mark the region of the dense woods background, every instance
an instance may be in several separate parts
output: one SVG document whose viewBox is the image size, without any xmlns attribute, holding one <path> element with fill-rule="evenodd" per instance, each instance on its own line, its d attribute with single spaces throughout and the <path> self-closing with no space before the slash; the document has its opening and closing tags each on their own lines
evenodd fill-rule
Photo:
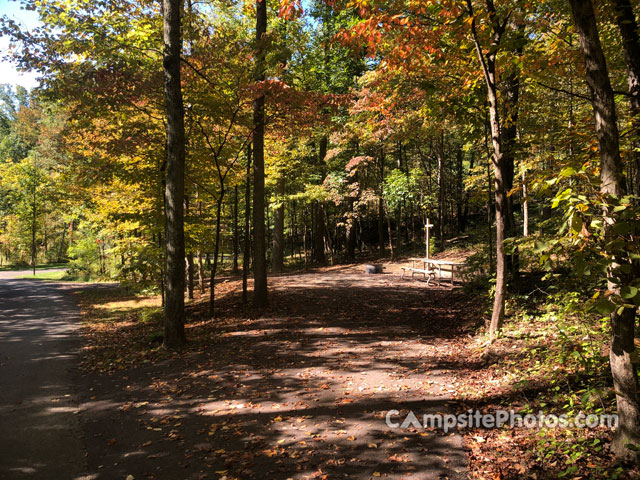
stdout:
<svg viewBox="0 0 640 480">
<path fill-rule="evenodd" d="M 5 85 L 0 92 L 0 256 L 2 265 L 31 265 L 69 261 L 70 275 L 86 279 L 116 279 L 134 289 L 157 292 L 167 301 L 165 343 L 177 346 L 184 342 L 184 301 L 208 290 L 210 315 L 215 315 L 214 283 L 220 272 L 244 275 L 244 289 L 252 290 L 246 276 L 255 273 L 254 305 L 263 307 L 268 301 L 267 269 L 277 274 L 289 269 L 384 257 L 393 260 L 424 252 L 426 219 L 433 223 L 431 254 L 462 247 L 469 253 L 466 286 L 470 294 L 492 299 L 486 326 L 488 345 L 500 334 L 505 317 L 517 317 L 525 285 L 546 292 L 557 321 L 599 340 L 572 346 L 569 355 L 584 366 L 593 388 L 575 387 L 588 402 L 596 388 L 615 392 L 621 423 L 613 448 L 619 457 L 631 458 L 640 433 L 640 409 L 634 345 L 638 294 L 640 159 L 640 44 L 637 25 L 638 7 L 627 0 L 389 1 L 288 2 L 180 1 L 42 0 L 20 4 L 39 13 L 42 25 L 28 32 L 6 17 L 1 31 L 12 38 L 12 59 L 22 68 L 40 71 L 40 87 L 31 92 Z M 612 374 L 601 368 L 607 362 L 609 344 Z"/>
</svg>

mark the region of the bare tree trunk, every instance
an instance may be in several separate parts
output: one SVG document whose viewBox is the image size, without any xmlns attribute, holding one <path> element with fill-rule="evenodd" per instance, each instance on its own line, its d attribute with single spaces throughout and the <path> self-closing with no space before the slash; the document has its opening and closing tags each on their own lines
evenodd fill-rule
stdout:
<svg viewBox="0 0 640 480">
<path fill-rule="evenodd" d="M 65 239 L 66 233 L 66 225 L 67 224 L 63 223 L 62 230 L 61 239 L 58 251 L 57 257 L 57 261 L 59 264 L 62 260 L 62 258 L 64 250 Z"/>
<path fill-rule="evenodd" d="M 33 275 L 37 274 L 36 273 L 36 240 L 37 218 L 37 189 L 35 175 L 34 171 L 33 185 L 32 198 L 32 207 L 31 230 L 31 264 L 33 271 Z"/>
<path fill-rule="evenodd" d="M 347 214 L 346 227 L 346 256 L 348 260 L 352 260 L 355 258 L 356 230 L 355 219 L 355 215 L 353 211 L 354 199 L 350 197 L 348 200 L 349 210 Z"/>
<path fill-rule="evenodd" d="M 480 44 L 476 29 L 476 23 L 471 0 L 467 0 L 468 13 L 471 20 L 471 29 L 478 59 L 482 68 L 487 89 L 487 98 L 489 105 L 489 123 L 493 148 L 492 161 L 494 172 L 496 227 L 496 283 L 493 310 L 489 326 L 489 335 L 491 343 L 501 329 L 504 321 L 506 285 L 506 258 L 503 244 L 506 231 L 507 197 L 504 174 L 506 167 L 504 162 L 502 138 L 500 124 L 496 69 L 496 58 L 502 36 L 505 30 L 505 23 L 501 23 L 498 18 L 492 0 L 487 0 L 486 5 L 491 21 L 491 46 L 485 55 Z"/>
<path fill-rule="evenodd" d="M 185 259 L 183 206 L 184 196 L 185 145 L 184 114 L 180 75 L 180 57 L 182 50 L 181 21 L 182 0 L 163 0 L 164 66 L 164 92 L 167 124 L 165 210 L 166 278 L 167 278 L 166 291 L 164 337 L 164 345 L 169 348 L 181 347 L 186 341 L 184 327 L 185 314 L 184 309 Z"/>
<path fill-rule="evenodd" d="M 217 271 L 219 251 L 220 249 L 220 241 L 222 206 L 225 193 L 224 184 L 223 180 L 221 178 L 221 188 L 219 196 L 216 203 L 216 218 L 215 237 L 213 265 L 211 270 L 210 283 L 209 314 L 212 319 L 215 315 L 215 279 Z"/>
<path fill-rule="evenodd" d="M 284 225 L 285 217 L 284 204 L 285 182 L 284 177 L 279 177 L 276 183 L 276 192 L 278 205 L 274 211 L 274 224 L 272 250 L 272 271 L 275 273 L 281 273 L 284 269 L 284 249 L 285 245 L 284 232 Z"/>
<path fill-rule="evenodd" d="M 188 298 L 192 300 L 194 297 L 194 263 L 193 252 L 189 251 L 186 256 L 187 264 L 187 288 Z M 189 213 L 190 203 L 189 196 L 185 195 L 184 208 L 185 206 L 185 215 L 188 219 Z"/>
<path fill-rule="evenodd" d="M 247 161 L 245 187 L 245 213 L 244 230 L 243 261 L 242 284 L 242 303 L 247 304 L 247 282 L 251 259 L 251 236 L 250 225 L 251 185 L 250 179 L 251 175 L 251 160 L 252 156 L 251 145 L 247 146 Z"/>
<path fill-rule="evenodd" d="M 202 252 L 198 250 L 197 254 L 198 264 L 198 282 L 201 295 L 202 294 L 204 294 L 205 289 L 204 268 L 202 258 Z"/>
<path fill-rule="evenodd" d="M 595 123 L 600 155 L 601 192 L 606 203 L 627 194 L 619 148 L 619 133 L 617 125 L 614 96 L 603 51 L 600 42 L 592 0 L 569 0 L 576 28 L 585 60 L 587 82 L 592 93 Z M 640 441 L 640 405 L 638 395 L 639 386 L 636 368 L 633 361 L 635 348 L 634 341 L 635 307 L 618 309 L 611 314 L 612 334 L 610 352 L 610 362 L 616 396 L 619 424 L 614 436 L 612 449 L 618 458 L 638 460 L 637 453 L 627 448 L 628 443 L 638 445 Z M 621 284 L 629 280 L 628 275 L 621 272 L 621 266 L 629 263 L 620 251 L 607 251 L 614 259 L 607 272 L 608 289 L 619 296 Z M 618 219 L 615 211 L 605 205 L 603 213 L 606 238 L 615 237 L 614 227 Z M 607 242 L 605 248 L 613 249 L 614 242 Z"/>
<path fill-rule="evenodd" d="M 263 94 L 254 100 L 253 121 L 254 125 L 253 140 L 254 188 L 253 196 L 254 206 L 253 214 L 254 234 L 254 258 L 253 262 L 254 278 L 254 290 L 253 301 L 255 306 L 260 308 L 266 306 L 268 302 L 267 271 L 265 236 L 265 190 L 264 141 L 265 119 L 264 110 L 265 98 Z M 262 82 L 265 78 L 265 36 L 267 28 L 267 0 L 256 0 L 256 63 L 255 82 Z"/>
<path fill-rule="evenodd" d="M 166 300 L 165 277 L 165 269 L 161 266 L 160 272 L 159 285 L 161 297 L 161 305 L 164 307 L 166 304 Z M 162 248 L 163 244 L 162 233 L 158 231 L 158 247 Z"/>
<path fill-rule="evenodd" d="M 522 190 L 523 212 L 523 236 L 528 238 L 529 234 L 529 208 L 528 189 L 526 181 L 526 174 L 524 170 L 522 172 Z"/>
<path fill-rule="evenodd" d="M 291 204 L 290 225 L 291 233 L 290 237 L 291 249 L 291 256 L 295 261 L 296 251 L 298 248 L 298 239 L 297 222 L 297 218 L 296 201 L 292 199 Z"/>
<path fill-rule="evenodd" d="M 384 238 L 384 211 L 383 188 L 385 175 L 384 160 L 384 152 L 382 147 L 380 147 L 379 152 L 379 160 L 380 184 L 380 188 L 378 204 L 378 225 L 377 223 L 379 251 L 381 255 L 385 255 Z"/>
<path fill-rule="evenodd" d="M 238 271 L 239 244 L 238 229 L 238 186 L 237 183 L 234 187 L 234 196 L 233 219 L 233 261 L 232 272 L 237 275 Z"/>
<path fill-rule="evenodd" d="M 308 264 L 307 243 L 307 222 L 303 212 L 303 243 L 304 259 L 304 263 L 305 269 L 308 268 Z"/>
<path fill-rule="evenodd" d="M 462 149 L 459 145 L 456 150 L 457 177 L 456 186 L 456 217 L 457 234 L 459 235 L 463 230 L 463 160 L 463 154 Z"/>
<path fill-rule="evenodd" d="M 313 238 L 312 247 L 312 262 L 321 265 L 326 263 L 325 247 L 324 242 L 324 236 L 325 230 L 323 208 L 321 202 L 315 202 L 312 207 L 313 217 L 313 225 L 312 234 Z"/>
<path fill-rule="evenodd" d="M 461 222 L 461 232 L 466 232 L 469 210 L 469 196 L 463 185 L 463 210 Z M 470 164 L 469 169 L 470 173 L 473 170 L 475 161 L 475 150 L 471 150 L 470 155 Z"/>
<path fill-rule="evenodd" d="M 391 223 L 390 216 L 390 212 L 387 204 L 384 202 L 384 208 L 386 215 L 387 225 L 388 241 L 391 258 L 392 262 L 394 259 L 394 253 L 393 240 Z"/>
<path fill-rule="evenodd" d="M 444 251 L 444 174 L 443 170 L 444 144 L 444 137 L 442 134 L 437 151 L 437 172 L 438 194 L 438 230 L 439 250 Z"/>
<path fill-rule="evenodd" d="M 634 190 L 636 195 L 640 195 L 640 40 L 638 30 L 638 24 L 631 4 L 629 0 L 614 0 L 614 4 L 616 9 L 616 20 L 622 38 L 626 64 L 627 64 L 627 73 L 628 87 L 630 95 L 630 112 L 632 116 L 632 144 L 634 148 L 633 154 L 635 175 Z"/>
</svg>

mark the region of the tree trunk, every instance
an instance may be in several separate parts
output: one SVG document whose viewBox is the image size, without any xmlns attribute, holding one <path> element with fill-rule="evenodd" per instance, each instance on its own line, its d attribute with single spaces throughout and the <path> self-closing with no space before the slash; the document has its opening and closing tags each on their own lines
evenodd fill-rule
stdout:
<svg viewBox="0 0 640 480">
<path fill-rule="evenodd" d="M 239 244 L 238 229 L 238 186 L 237 183 L 234 187 L 234 196 L 233 219 L 233 261 L 232 272 L 237 275 L 238 271 Z"/>
<path fill-rule="evenodd" d="M 386 202 L 382 202 L 384 203 L 384 208 L 386 216 L 387 224 L 388 241 L 391 259 L 393 262 L 394 258 L 394 253 L 393 240 L 391 222 L 391 214 L 387 205 Z"/>
<path fill-rule="evenodd" d="M 505 65 L 508 71 L 504 76 L 504 80 L 500 90 L 503 96 L 502 104 L 504 112 L 501 128 L 501 136 L 503 156 L 503 169 L 504 189 L 506 194 L 505 219 L 506 237 L 518 237 L 518 230 L 515 220 L 514 204 L 513 200 L 515 196 L 510 194 L 514 186 L 515 170 L 515 158 L 518 136 L 518 123 L 520 88 L 520 74 L 517 64 Z M 513 20 L 509 22 L 510 29 L 515 36 L 510 40 L 517 45 L 513 52 L 517 57 L 521 57 L 523 49 L 524 24 Z M 508 268 L 514 277 L 519 276 L 519 256 L 517 248 L 507 258 Z"/>
<path fill-rule="evenodd" d="M 187 263 L 187 285 L 188 299 L 194 299 L 194 256 L 192 252 L 189 252 L 186 257 Z"/>
<path fill-rule="evenodd" d="M 606 237 L 611 238 L 615 235 L 613 231 L 618 215 L 610 208 L 606 206 L 614 197 L 619 198 L 627 193 L 619 147 L 619 139 L 614 98 L 604 55 L 600 42 L 593 6 L 591 0 L 569 0 L 576 28 L 584 56 L 586 69 L 586 79 L 592 94 L 592 100 L 600 157 L 601 192 L 606 203 L 603 213 Z M 640 406 L 638 396 L 639 385 L 636 368 L 633 362 L 635 311 L 635 307 L 615 311 L 611 314 L 612 332 L 610 352 L 610 361 L 617 404 L 619 423 L 614 436 L 612 449 L 618 458 L 637 459 L 637 454 L 625 446 L 640 443 Z M 621 264 L 628 263 L 622 256 L 620 251 L 608 251 L 614 260 L 607 271 L 608 289 L 618 295 L 622 284 L 625 280 L 625 275 L 620 272 Z M 611 248 L 612 242 L 607 242 L 606 248 Z"/>
<path fill-rule="evenodd" d="M 63 257 L 65 240 L 66 230 L 66 223 L 63 223 L 62 228 L 61 240 L 60 243 L 57 256 L 57 262 L 59 263 L 61 262 Z"/>
<path fill-rule="evenodd" d="M 385 255 L 384 238 L 384 211 L 383 188 L 385 175 L 384 162 L 384 152 L 382 147 L 380 147 L 379 152 L 379 161 L 380 183 L 380 189 L 378 205 L 378 221 L 377 225 L 378 235 L 378 240 L 380 255 Z"/>
<path fill-rule="evenodd" d="M 205 279 L 203 263 L 202 257 L 202 253 L 199 249 L 197 252 L 198 268 L 198 279 L 199 289 L 202 296 L 205 291 Z M 196 187 L 196 193 L 195 193 L 197 201 L 198 214 L 199 218 L 202 218 L 202 202 L 198 200 L 199 195 Z"/>
<path fill-rule="evenodd" d="M 225 193 L 224 184 L 221 178 L 221 189 L 216 205 L 216 218 L 215 237 L 214 252 L 213 265 L 211 270 L 210 283 L 209 314 L 212 319 L 215 315 L 215 279 L 217 271 L 218 261 L 220 246 L 221 219 L 222 211 L 222 206 Z"/>
<path fill-rule="evenodd" d="M 439 250 L 444 251 L 444 174 L 443 170 L 444 154 L 444 136 L 442 135 L 438 146 L 437 155 L 437 172 L 438 194 L 438 230 Z"/>
<path fill-rule="evenodd" d="M 189 251 L 186 256 L 187 264 L 187 287 L 188 299 L 194 299 L 194 263 L 193 252 Z M 185 206 L 185 215 L 188 220 L 189 214 L 189 209 L 190 205 L 189 196 L 185 195 L 184 208 Z"/>
<path fill-rule="evenodd" d="M 326 263 L 326 259 L 324 241 L 324 232 L 325 232 L 323 208 L 321 202 L 316 202 L 312 205 L 313 221 L 313 226 L 312 233 L 313 237 L 312 250 L 312 262 L 318 264 L 322 265 Z"/>
<path fill-rule="evenodd" d="M 33 182 L 32 203 L 32 207 L 31 230 L 31 264 L 33 271 L 33 275 L 37 274 L 36 273 L 36 240 L 37 218 L 37 206 L 36 202 L 37 196 L 37 190 L 35 176 L 35 171 L 34 174 Z"/>
<path fill-rule="evenodd" d="M 265 125 L 264 110 L 265 98 L 263 94 L 254 100 L 253 122 L 254 126 L 253 138 L 254 198 L 253 222 L 254 226 L 254 258 L 253 262 L 254 278 L 254 291 L 253 298 L 254 306 L 259 308 L 267 306 L 268 300 L 266 251 L 265 240 L 265 187 L 264 154 L 264 135 Z M 265 36 L 267 28 L 267 0 L 256 0 L 256 61 L 255 82 L 262 82 L 265 78 Z"/>
<path fill-rule="evenodd" d="M 273 249 L 272 258 L 272 271 L 275 273 L 281 273 L 284 269 L 284 249 L 285 245 L 284 230 L 285 213 L 284 208 L 285 180 L 283 177 L 278 177 L 276 184 L 276 201 L 278 204 L 274 211 L 274 225 L 272 249 Z"/>
<path fill-rule="evenodd" d="M 463 218 L 462 220 L 463 212 L 463 155 L 462 148 L 458 147 L 456 151 L 457 176 L 456 187 L 456 217 L 457 234 L 460 235 L 463 229 Z"/>
<path fill-rule="evenodd" d="M 324 242 L 325 234 L 325 227 L 323 207 L 322 203 L 320 201 L 316 201 L 312 206 L 312 262 L 321 265 L 326 263 L 325 246 Z M 323 165 L 325 160 L 327 148 L 328 140 L 326 136 L 322 136 L 319 141 L 318 156 L 318 164 Z"/>
<path fill-rule="evenodd" d="M 180 58 L 182 50 L 181 21 L 181 10 L 182 2 L 178 0 L 163 0 L 164 65 L 164 90 L 167 130 L 166 155 L 165 220 L 166 271 L 166 291 L 164 337 L 164 345 L 169 348 L 179 347 L 185 343 L 184 321 L 185 317 L 184 308 L 185 260 L 183 204 L 184 194 L 185 146 L 184 113 L 181 87 Z"/>
<path fill-rule="evenodd" d="M 614 0 L 614 4 L 616 9 L 616 19 L 623 42 L 623 48 L 627 69 L 627 73 L 628 87 L 630 95 L 630 111 L 632 118 L 632 125 L 633 131 L 631 135 L 631 141 L 634 150 L 632 156 L 634 161 L 635 179 L 632 178 L 634 195 L 640 195 L 640 40 L 638 32 L 638 26 L 632 5 L 629 0 Z"/>
<path fill-rule="evenodd" d="M 251 235 L 250 226 L 251 184 L 250 180 L 251 174 L 251 160 L 252 156 L 251 145 L 247 146 L 247 161 L 245 183 L 245 208 L 243 258 L 242 287 L 242 303 L 247 304 L 247 282 L 251 259 Z"/>
<path fill-rule="evenodd" d="M 354 202 L 353 198 L 349 197 L 348 202 L 348 210 L 346 222 L 346 256 L 349 261 L 355 259 L 356 231 L 355 219 L 355 215 L 353 211 Z"/>
<path fill-rule="evenodd" d="M 471 19 L 471 28 L 477 56 L 482 68 L 487 89 L 487 98 L 489 105 L 489 124 L 493 149 L 491 160 L 494 171 L 495 208 L 496 224 L 496 283 L 493 309 L 489 327 L 489 338 L 492 343 L 497 333 L 501 330 L 504 321 L 506 284 L 506 261 L 503 243 L 505 238 L 506 228 L 505 220 L 507 204 L 507 197 L 505 187 L 505 164 L 499 116 L 499 107 L 496 71 L 496 58 L 505 26 L 498 20 L 493 2 L 487 2 L 487 7 L 491 20 L 491 46 L 485 56 L 476 29 L 476 23 L 471 0 L 467 0 L 468 13 Z"/>
<path fill-rule="evenodd" d="M 522 191 L 523 213 L 523 236 L 528 238 L 529 234 L 529 208 L 528 189 L 526 181 L 526 174 L 524 170 L 522 172 Z"/>
<path fill-rule="evenodd" d="M 466 232 L 469 210 L 469 196 L 463 185 L 463 209 L 461 221 L 461 233 Z M 475 151 L 471 149 L 470 155 L 470 159 L 469 172 L 473 171 L 475 160 Z"/>
</svg>

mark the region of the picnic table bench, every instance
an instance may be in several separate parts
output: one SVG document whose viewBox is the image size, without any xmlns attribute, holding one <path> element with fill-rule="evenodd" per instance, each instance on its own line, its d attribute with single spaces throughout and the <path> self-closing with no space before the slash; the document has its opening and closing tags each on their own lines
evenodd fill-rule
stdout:
<svg viewBox="0 0 640 480">
<path fill-rule="evenodd" d="M 412 267 L 401 267 L 402 271 L 401 279 L 403 279 L 406 272 L 411 271 L 411 278 L 413 279 L 415 273 L 422 273 L 426 279 L 428 285 L 432 278 L 435 278 L 436 273 L 434 269 L 428 268 L 427 263 L 422 261 L 426 259 L 415 258 L 411 258 L 412 263 Z M 418 268 L 415 264 L 422 262 L 422 268 Z"/>
<path fill-rule="evenodd" d="M 458 262 L 447 260 L 441 260 L 426 258 L 411 258 L 412 263 L 412 267 L 402 267 L 402 273 L 401 278 L 403 278 L 406 272 L 410 271 L 413 279 L 415 273 L 422 273 L 427 279 L 427 285 L 429 285 L 431 279 L 437 276 L 438 280 L 438 284 L 440 284 L 442 277 L 442 271 L 443 267 L 448 267 L 451 274 L 451 285 L 453 285 L 454 279 L 454 273 L 456 269 L 464 266 L 465 262 Z M 415 266 L 420 264 L 422 268 Z"/>
</svg>

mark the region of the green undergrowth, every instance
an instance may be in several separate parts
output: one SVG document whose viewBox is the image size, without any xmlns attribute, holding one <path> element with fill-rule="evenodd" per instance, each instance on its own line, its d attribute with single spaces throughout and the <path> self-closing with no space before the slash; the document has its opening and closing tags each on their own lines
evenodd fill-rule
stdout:
<svg viewBox="0 0 640 480">
<path fill-rule="evenodd" d="M 467 390 L 467 397 L 488 411 L 495 408 L 512 409 L 522 415 L 552 414 L 572 419 L 579 415 L 615 415 L 615 402 L 608 359 L 610 329 L 608 318 L 589 307 L 590 286 L 577 284 L 568 272 L 560 271 L 547 274 L 534 271 L 511 283 L 506 307 L 507 317 L 502 333 L 492 346 L 487 347 L 483 332 L 475 340 L 477 350 L 488 362 L 482 373 L 485 383 L 480 382 Z M 640 473 L 634 467 L 616 464 L 609 448 L 613 432 L 609 426 L 603 425 L 592 428 L 581 428 L 574 426 L 556 426 L 552 423 L 541 428 L 505 428 L 488 431 L 480 445 L 470 436 L 471 447 L 480 453 L 472 456 L 472 464 L 477 474 L 498 476 L 502 478 L 521 478 L 525 466 L 527 472 L 537 478 L 634 478 Z M 511 449 L 510 460 L 505 462 L 503 449 L 507 443 Z"/>
</svg>

